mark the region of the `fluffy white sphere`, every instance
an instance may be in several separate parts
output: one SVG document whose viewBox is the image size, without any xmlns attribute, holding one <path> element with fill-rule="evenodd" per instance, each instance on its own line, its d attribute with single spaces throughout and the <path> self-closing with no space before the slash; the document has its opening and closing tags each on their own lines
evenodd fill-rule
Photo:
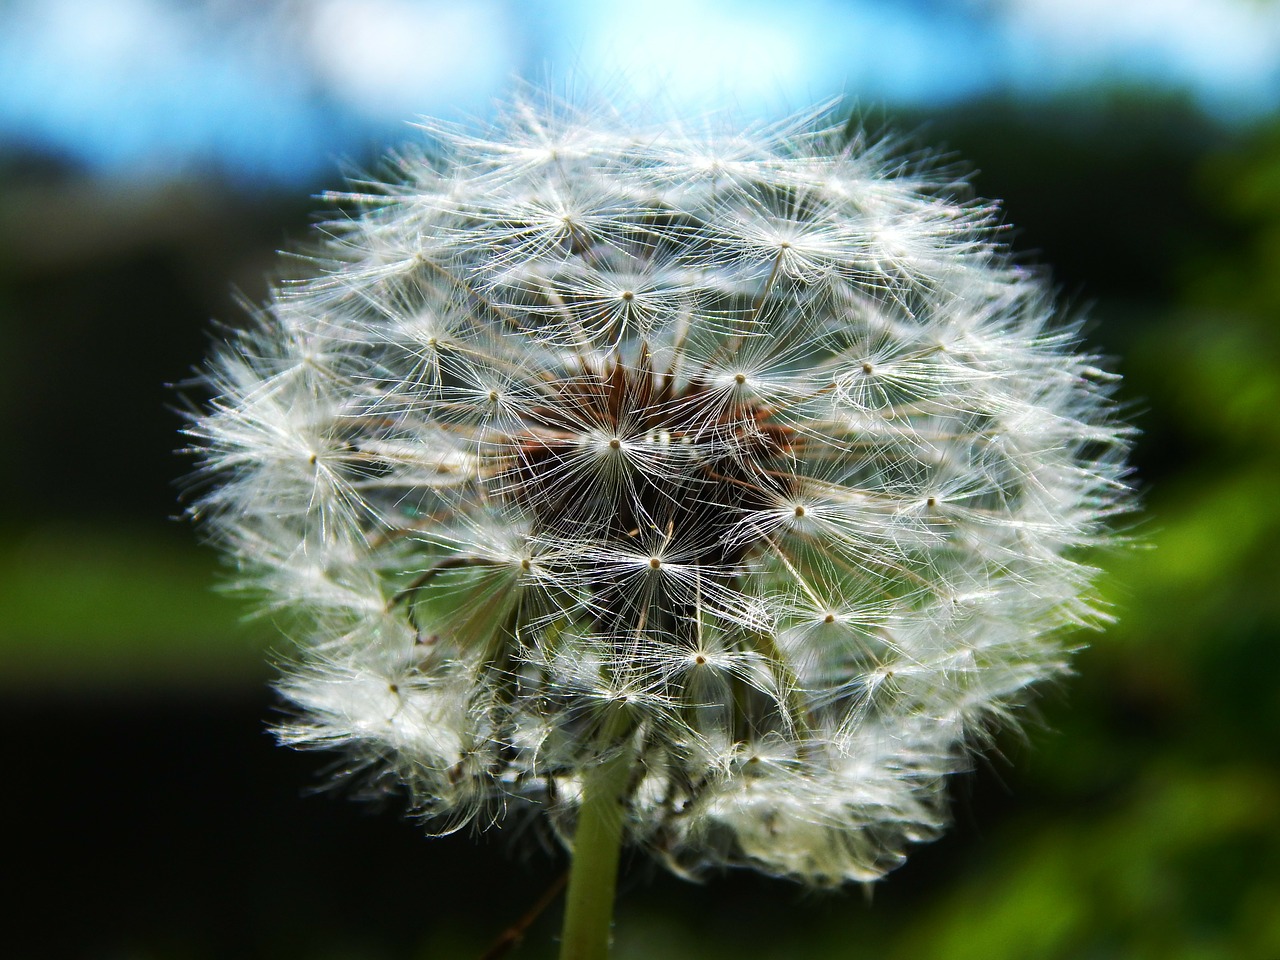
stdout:
<svg viewBox="0 0 1280 960">
<path fill-rule="evenodd" d="M 416 808 L 440 829 L 526 801 L 542 805 L 562 830 L 571 826 L 585 771 L 622 751 L 634 759 L 625 805 L 627 836 L 683 871 L 737 863 L 817 883 L 875 879 L 900 860 L 907 843 L 932 835 L 945 817 L 944 778 L 1035 683 L 1065 670 L 1062 628 L 1097 621 L 1079 549 L 1105 537 L 1107 518 L 1125 505 L 1125 444 L 1108 399 L 1112 379 L 1078 349 L 1042 278 L 1015 265 L 999 245 L 993 206 L 964 198 L 967 187 L 840 128 L 805 134 L 805 121 L 740 134 L 519 104 L 484 137 L 436 128 L 431 150 L 399 156 L 394 181 L 340 197 L 352 215 L 327 224 L 312 278 L 281 286 L 250 330 L 220 353 L 208 375 L 218 397 L 192 425 L 209 483 L 195 509 L 271 602 L 296 614 L 299 654 L 279 685 L 297 713 L 280 734 L 293 745 L 346 749 L 357 766 L 407 783 Z"/>
</svg>

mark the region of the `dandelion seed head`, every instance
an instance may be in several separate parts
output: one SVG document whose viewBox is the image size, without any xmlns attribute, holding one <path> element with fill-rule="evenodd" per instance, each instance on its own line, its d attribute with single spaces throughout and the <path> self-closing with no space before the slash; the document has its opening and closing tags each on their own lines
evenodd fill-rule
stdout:
<svg viewBox="0 0 1280 960">
<path fill-rule="evenodd" d="M 433 127 L 434 151 L 400 153 L 390 180 L 334 196 L 350 213 L 325 227 L 312 277 L 279 288 L 207 370 L 215 398 L 191 424 L 204 483 L 193 508 L 270 607 L 291 612 L 298 648 L 278 687 L 294 713 L 278 732 L 292 746 L 345 750 L 355 768 L 403 782 L 416 810 L 438 830 L 530 806 L 568 835 L 588 769 L 620 750 L 634 754 L 633 785 L 624 799 L 627 837 L 684 874 L 739 864 L 821 885 L 878 878 L 946 822 L 945 782 L 1040 683 L 1065 672 L 1064 630 L 1101 623 L 1082 550 L 1108 540 L 1110 519 L 1126 508 L 1126 435 L 1111 398 L 1116 381 L 1086 352 L 1038 274 L 1016 267 L 999 243 L 992 206 L 958 199 L 953 180 L 896 158 L 893 146 L 836 128 L 806 134 L 807 119 L 746 131 L 631 124 L 623 115 L 518 102 L 484 133 Z"/>
</svg>

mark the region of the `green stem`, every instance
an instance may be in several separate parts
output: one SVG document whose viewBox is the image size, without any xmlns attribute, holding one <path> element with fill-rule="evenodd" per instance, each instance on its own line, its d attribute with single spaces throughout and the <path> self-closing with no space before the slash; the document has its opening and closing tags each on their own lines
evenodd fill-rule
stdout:
<svg viewBox="0 0 1280 960">
<path fill-rule="evenodd" d="M 632 757 L 629 750 L 625 749 L 586 773 L 572 853 L 572 860 L 561 946 L 560 960 L 604 960 L 608 957 L 610 932 L 623 829 L 622 800 L 629 784 Z"/>
</svg>

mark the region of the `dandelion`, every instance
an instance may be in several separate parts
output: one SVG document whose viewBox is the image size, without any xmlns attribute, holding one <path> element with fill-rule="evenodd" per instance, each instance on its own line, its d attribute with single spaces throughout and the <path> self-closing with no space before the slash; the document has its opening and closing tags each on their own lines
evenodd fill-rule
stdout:
<svg viewBox="0 0 1280 960">
<path fill-rule="evenodd" d="M 293 710 L 278 735 L 293 747 L 343 750 L 353 771 L 405 785 L 414 810 L 436 831 L 536 807 L 573 851 L 564 956 L 604 955 L 620 844 L 645 848 L 684 876 L 740 865 L 820 886 L 878 879 L 945 824 L 945 782 L 1028 695 L 1028 688 L 1067 670 L 1063 629 L 1105 620 L 1089 597 L 1095 570 L 1080 559 L 1125 505 L 1125 434 L 1110 399 L 1115 380 L 1078 347 L 1077 326 L 1061 315 L 1042 276 L 1016 265 L 1000 244 L 996 208 L 966 197 L 966 184 L 841 127 L 810 132 L 814 115 L 732 136 L 707 126 L 637 126 L 620 117 L 519 103 L 484 136 L 433 126 L 431 149 L 398 155 L 390 178 L 335 197 L 350 213 L 325 225 L 309 278 L 281 285 L 207 373 L 217 398 L 190 426 L 206 483 L 193 508 L 270 604 L 291 613 L 299 648 L 278 686 Z"/>
</svg>

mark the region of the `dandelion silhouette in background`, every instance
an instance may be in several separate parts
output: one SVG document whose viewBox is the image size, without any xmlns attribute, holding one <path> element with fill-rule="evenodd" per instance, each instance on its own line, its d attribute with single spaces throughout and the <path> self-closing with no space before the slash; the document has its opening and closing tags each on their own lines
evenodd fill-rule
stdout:
<svg viewBox="0 0 1280 960">
<path fill-rule="evenodd" d="M 1109 398 L 1114 380 L 1077 348 L 1077 328 L 1060 317 L 1043 278 L 1014 264 L 1000 245 L 995 207 L 967 199 L 967 185 L 841 127 L 809 133 L 817 114 L 738 134 L 703 126 L 637 126 L 618 116 L 520 102 L 485 136 L 433 126 L 431 149 L 397 156 L 394 181 L 335 196 L 355 214 L 326 224 L 311 278 L 283 285 L 207 374 L 218 398 L 191 424 L 207 484 L 194 510 L 271 604 L 295 616 L 299 651 L 278 686 L 294 710 L 279 736 L 291 746 L 345 750 L 354 771 L 407 786 L 414 810 L 439 831 L 536 804 L 573 853 L 562 956 L 605 956 L 620 844 L 644 847 L 682 875 L 739 865 L 821 886 L 878 879 L 945 821 L 945 782 L 1037 683 L 1067 669 L 1061 631 L 1102 619 L 1087 595 L 1095 571 L 1075 554 L 1107 537 L 1107 519 L 1126 506 L 1124 434 Z"/>
</svg>

